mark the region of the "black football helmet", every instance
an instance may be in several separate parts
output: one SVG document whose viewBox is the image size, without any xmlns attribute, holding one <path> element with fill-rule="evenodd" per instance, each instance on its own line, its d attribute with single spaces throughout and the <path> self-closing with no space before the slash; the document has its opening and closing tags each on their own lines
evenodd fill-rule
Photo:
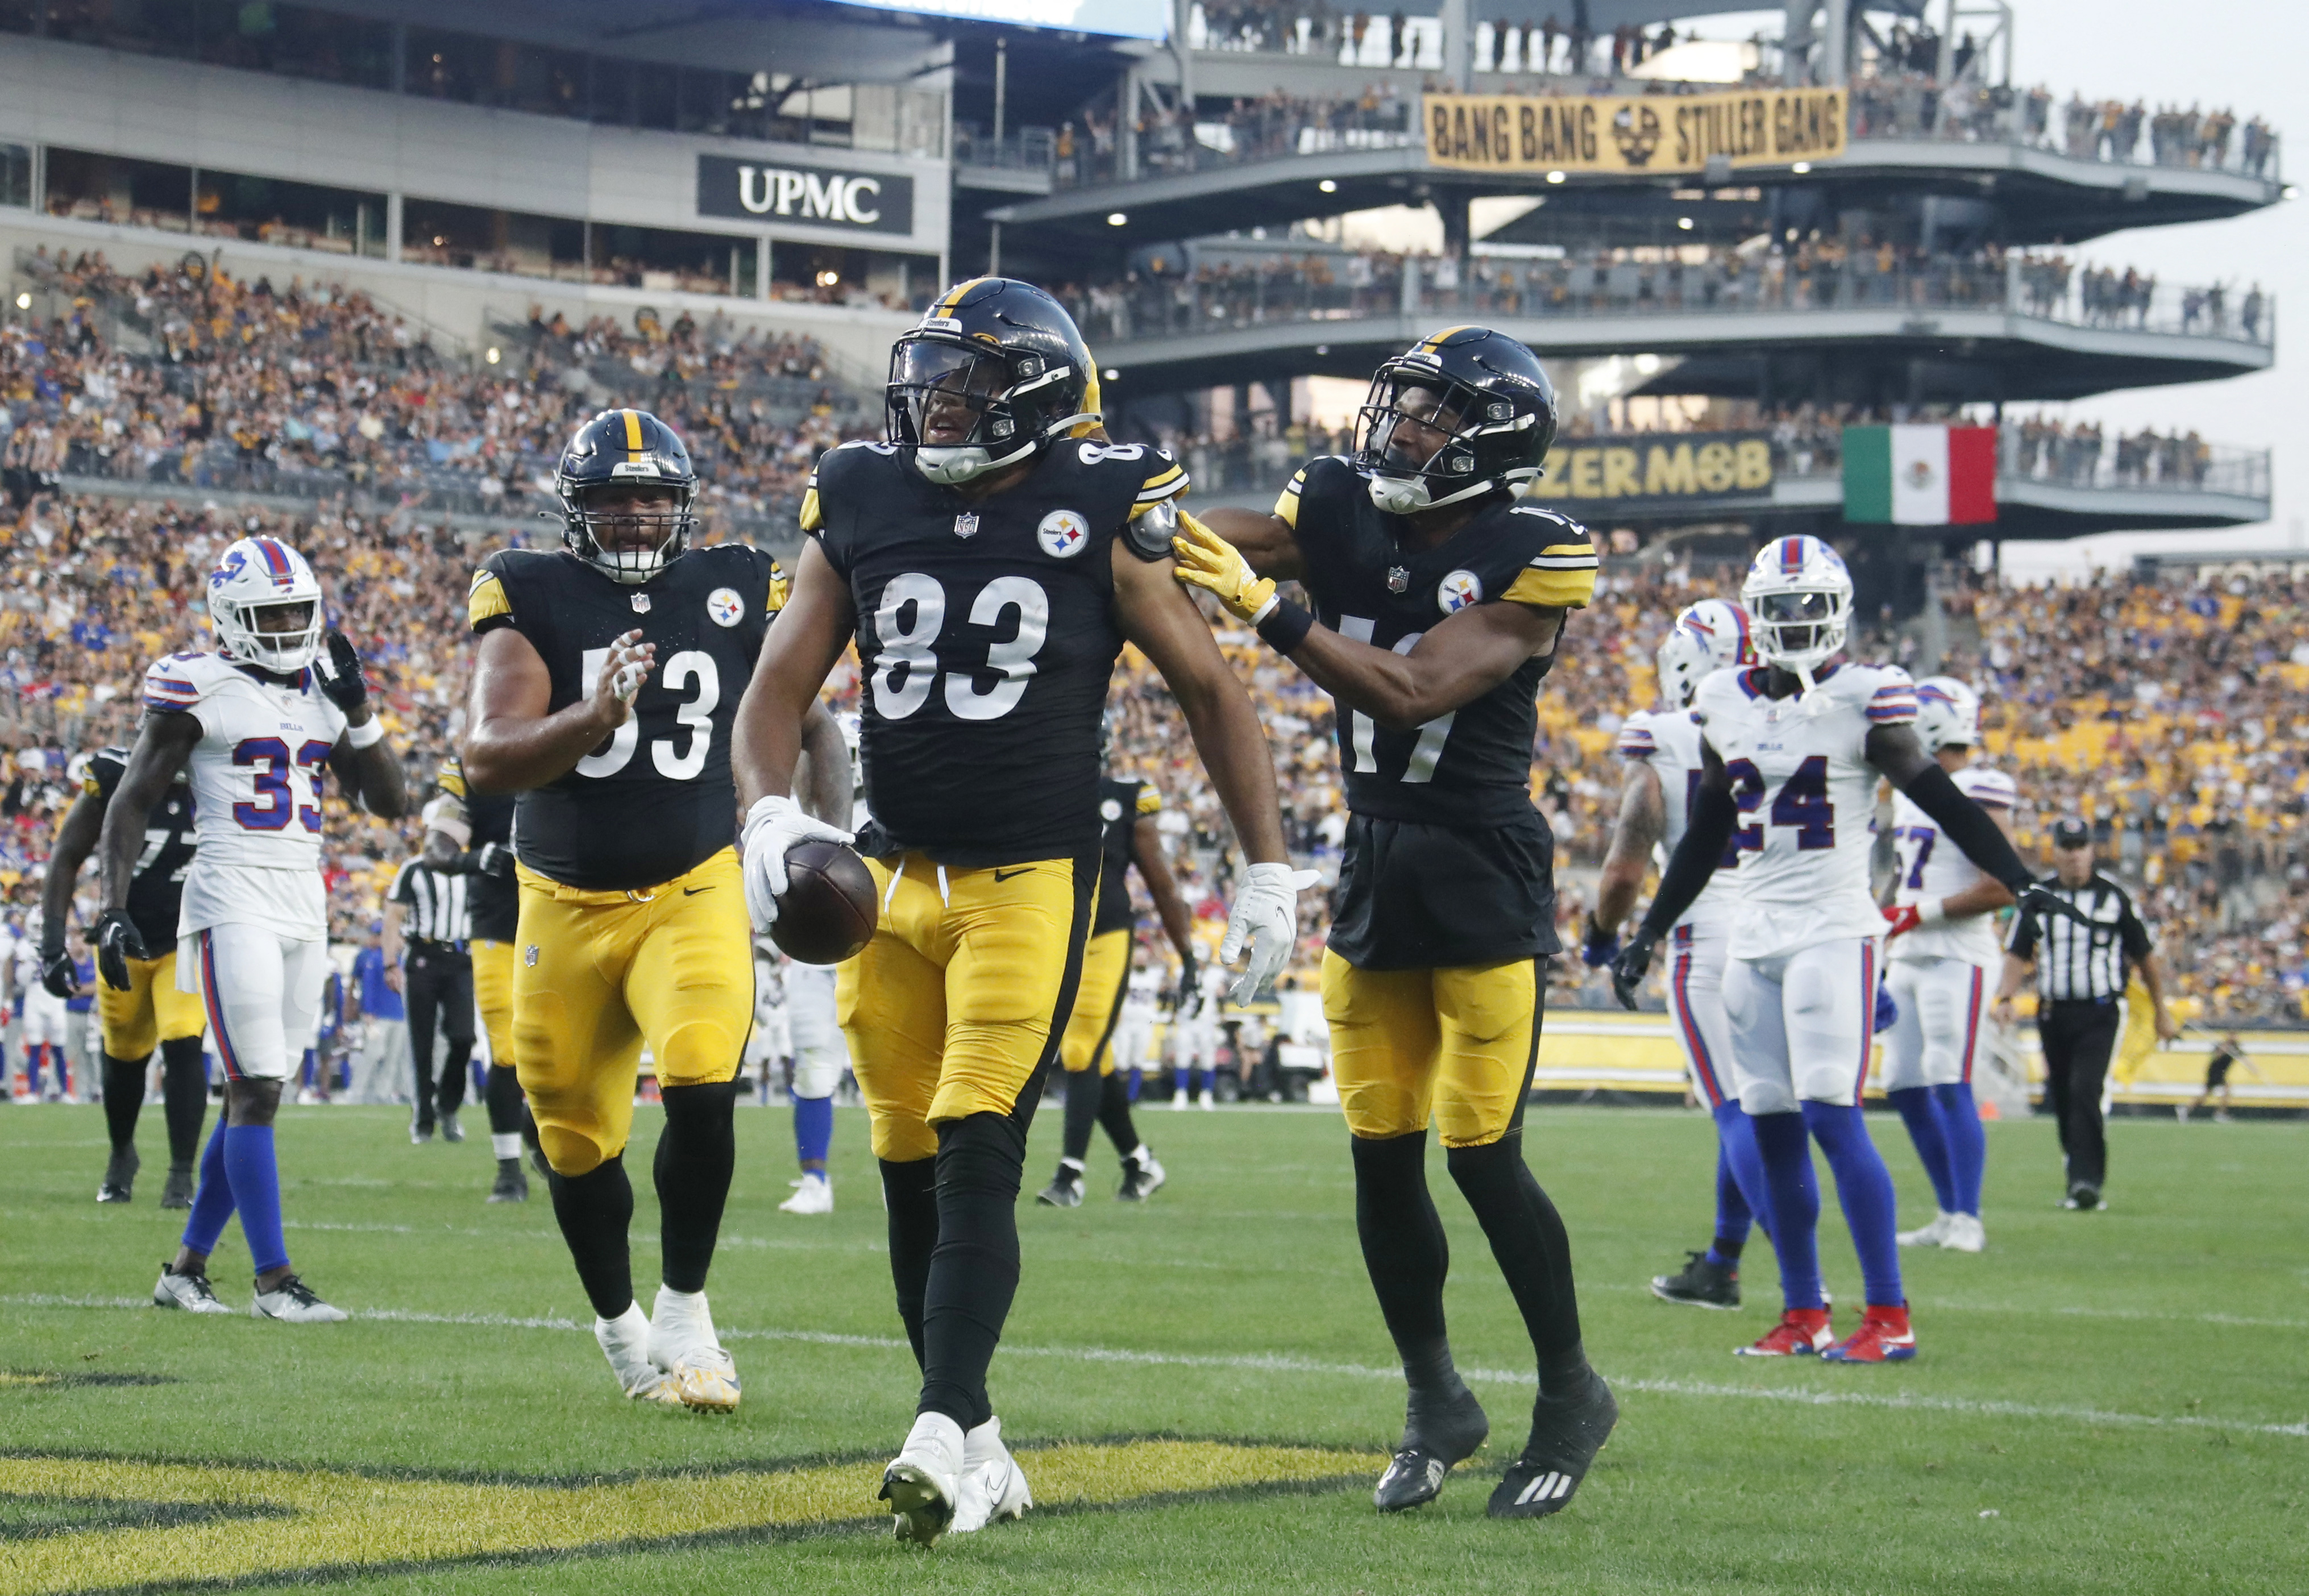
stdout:
<svg viewBox="0 0 2309 1596">
<path fill-rule="evenodd" d="M 935 483 L 956 484 L 1031 457 L 1051 442 L 1099 420 L 1096 371 L 1085 342 L 1069 314 L 1045 291 L 1017 280 L 986 276 L 964 281 L 945 293 L 894 347 L 886 394 L 887 442 L 910 453 L 919 470 Z"/>
<path fill-rule="evenodd" d="M 1513 338 L 1482 326 L 1462 325 L 1431 335 L 1378 368 L 1360 414 L 1358 444 L 1353 464 L 1366 479 L 1375 505 L 1391 513 L 1409 513 L 1526 484 L 1539 476 L 1557 430 L 1556 394 L 1535 355 Z"/>
<path fill-rule="evenodd" d="M 649 581 L 687 551 L 696 525 L 693 509 L 699 483 L 684 443 L 672 428 L 647 411 L 624 409 L 601 411 L 582 425 L 564 450 L 557 469 L 556 487 L 563 506 L 565 544 L 571 552 L 618 582 L 636 585 Z M 667 488 L 662 510 L 653 505 L 604 510 L 597 502 L 608 488 Z M 616 549 L 604 544 L 601 533 L 614 524 L 636 523 L 662 534 L 653 547 Z"/>
</svg>

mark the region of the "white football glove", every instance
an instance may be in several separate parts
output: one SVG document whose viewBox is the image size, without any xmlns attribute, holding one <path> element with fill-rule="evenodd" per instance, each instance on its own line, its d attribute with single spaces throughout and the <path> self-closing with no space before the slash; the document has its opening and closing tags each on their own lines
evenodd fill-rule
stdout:
<svg viewBox="0 0 2309 1596">
<path fill-rule="evenodd" d="M 1232 907 L 1227 931 L 1218 955 L 1221 965 L 1232 965 L 1249 945 L 1250 959 L 1230 992 L 1230 1000 L 1242 1005 L 1286 967 L 1297 936 L 1296 894 L 1319 879 L 1317 871 L 1294 871 L 1285 863 L 1251 864 Z"/>
<path fill-rule="evenodd" d="M 785 857 L 789 850 L 803 841 L 818 840 L 847 845 L 853 841 L 852 834 L 809 815 L 790 797 L 774 796 L 760 798 L 748 811 L 742 833 L 742 876 L 747 906 L 756 930 L 766 931 L 777 919 L 777 900 L 789 887 Z"/>
</svg>

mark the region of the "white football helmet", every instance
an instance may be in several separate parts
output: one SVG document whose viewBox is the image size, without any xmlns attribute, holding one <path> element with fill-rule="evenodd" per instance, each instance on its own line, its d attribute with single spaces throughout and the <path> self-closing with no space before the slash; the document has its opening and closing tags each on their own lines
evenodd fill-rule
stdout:
<svg viewBox="0 0 2309 1596">
<path fill-rule="evenodd" d="M 1786 536 L 1771 541 L 1757 555 L 1743 586 L 1742 600 L 1752 623 L 1758 653 L 1764 661 L 1795 674 L 1810 691 L 1812 673 L 1845 647 L 1853 603 L 1854 585 L 1844 561 L 1829 544 L 1810 536 Z"/>
<path fill-rule="evenodd" d="M 226 658 L 278 674 L 293 675 L 312 663 L 319 650 L 324 627 L 321 585 L 304 556 L 271 535 L 243 538 L 229 545 L 208 582 L 208 604 L 220 651 Z M 256 623 L 264 611 L 301 605 L 307 613 L 302 625 L 289 631 L 263 631 Z"/>
<path fill-rule="evenodd" d="M 1978 744 L 1979 696 L 1967 684 L 1950 676 L 1935 676 L 1918 682 L 1916 690 L 1919 705 L 1917 729 L 1925 751 L 1937 754 L 1944 746 L 1975 746 Z"/>
<path fill-rule="evenodd" d="M 1656 656 L 1662 698 L 1673 708 L 1688 706 L 1701 680 L 1717 669 L 1755 665 L 1757 658 L 1749 617 L 1740 607 L 1722 600 L 1705 600 L 1688 606 L 1680 613 Z"/>
</svg>

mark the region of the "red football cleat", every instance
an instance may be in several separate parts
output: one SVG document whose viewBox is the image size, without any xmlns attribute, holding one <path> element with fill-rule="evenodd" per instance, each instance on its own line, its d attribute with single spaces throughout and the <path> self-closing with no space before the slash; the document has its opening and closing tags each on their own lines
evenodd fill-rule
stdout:
<svg viewBox="0 0 2309 1596">
<path fill-rule="evenodd" d="M 1896 1307 L 1867 1306 L 1861 1324 L 1855 1333 L 1821 1354 L 1827 1361 L 1869 1363 L 1907 1360 L 1916 1356 L 1916 1345 L 1907 1303 Z"/>
<path fill-rule="evenodd" d="M 1823 1308 L 1788 1308 L 1773 1330 L 1754 1344 L 1734 1350 L 1736 1355 L 1761 1357 L 1788 1357 L 1812 1355 L 1824 1351 L 1834 1341 L 1829 1309 Z"/>
</svg>

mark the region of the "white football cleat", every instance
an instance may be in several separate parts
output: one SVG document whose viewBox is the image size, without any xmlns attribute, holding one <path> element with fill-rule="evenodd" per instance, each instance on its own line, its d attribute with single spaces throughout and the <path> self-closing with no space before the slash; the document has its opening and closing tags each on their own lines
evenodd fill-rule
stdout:
<svg viewBox="0 0 2309 1596">
<path fill-rule="evenodd" d="M 627 1399 L 670 1406 L 680 1406 L 680 1398 L 672 1380 L 650 1361 L 647 1350 L 651 1331 L 650 1322 L 636 1302 L 617 1319 L 596 1318 L 595 1335 Z"/>
<path fill-rule="evenodd" d="M 1897 1234 L 1898 1246 L 1905 1247 L 1944 1245 L 1951 1223 L 1959 1217 L 1943 1211 L 1937 1212 L 1933 1220 L 1923 1227 Z"/>
<path fill-rule="evenodd" d="M 177 1309 L 202 1314 L 229 1314 L 233 1312 L 217 1298 L 206 1276 L 201 1273 L 174 1273 L 165 1262 L 152 1293 L 152 1299 L 156 1307 Z"/>
<path fill-rule="evenodd" d="M 304 1324 L 342 1322 L 349 1319 L 349 1314 L 325 1302 L 294 1273 L 286 1277 L 272 1290 L 258 1290 L 252 1300 L 250 1310 L 252 1316 L 285 1322 Z"/>
<path fill-rule="evenodd" d="M 777 1206 L 781 1212 L 800 1215 L 830 1214 L 835 1209 L 829 1178 L 823 1174 L 812 1172 L 791 1183 L 796 1189 L 793 1195 Z"/>
<path fill-rule="evenodd" d="M 1185 1111 L 1193 1106 L 1182 1089 L 1175 1093 L 1169 1105 L 1172 1111 Z"/>
<path fill-rule="evenodd" d="M 648 1338 L 648 1360 L 668 1376 L 683 1404 L 699 1411 L 732 1412 L 739 1405 L 740 1389 L 732 1358 L 719 1344 L 705 1292 L 683 1293 L 662 1285 L 657 1295 Z"/>
<path fill-rule="evenodd" d="M 990 1523 L 1019 1519 L 1033 1504 L 1030 1488 L 1022 1471 L 1002 1443 L 999 1416 L 966 1432 L 964 1444 L 962 1469 L 957 1481 L 958 1501 L 949 1531 L 958 1534 L 976 1531 Z"/>
<path fill-rule="evenodd" d="M 960 1499 L 958 1478 L 963 1471 L 966 1438 L 958 1422 L 942 1413 L 919 1414 L 898 1456 L 886 1467 L 878 1497 L 892 1507 L 895 1538 L 928 1547 L 934 1544 L 955 1521 Z"/>
<path fill-rule="evenodd" d="M 1942 1248 L 1974 1254 L 1983 1252 L 1985 1245 L 1985 1226 L 1979 1216 L 1968 1214 L 1948 1215 L 1949 1223 L 1940 1243 Z"/>
</svg>

